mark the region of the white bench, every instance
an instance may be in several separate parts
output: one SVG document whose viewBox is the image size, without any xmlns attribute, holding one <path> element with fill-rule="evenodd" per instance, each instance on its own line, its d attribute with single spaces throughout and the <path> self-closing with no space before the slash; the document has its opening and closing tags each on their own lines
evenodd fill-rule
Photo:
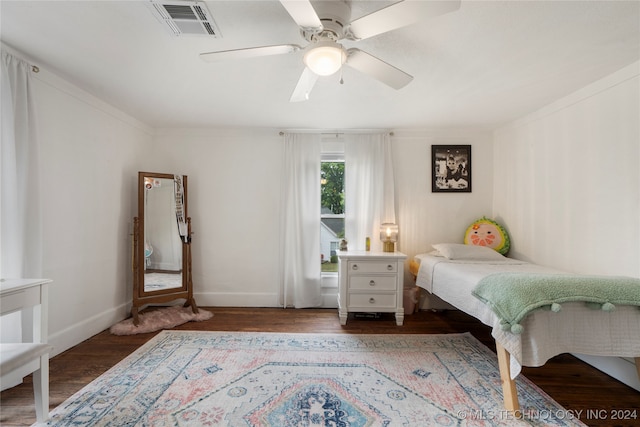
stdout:
<svg viewBox="0 0 640 427">
<path fill-rule="evenodd" d="M 1 315 L 7 314 L 18 311 L 22 312 L 22 342 L 16 343 L 0 343 L 0 385 L 3 390 L 14 385 L 21 383 L 24 377 L 33 373 L 33 380 L 36 416 L 38 423 L 44 422 L 48 419 L 49 407 L 49 353 L 53 348 L 47 344 L 47 324 L 48 314 L 47 310 L 48 290 L 47 284 L 52 280 L 44 279 L 3 279 L 0 283 L 0 297 Z"/>
</svg>

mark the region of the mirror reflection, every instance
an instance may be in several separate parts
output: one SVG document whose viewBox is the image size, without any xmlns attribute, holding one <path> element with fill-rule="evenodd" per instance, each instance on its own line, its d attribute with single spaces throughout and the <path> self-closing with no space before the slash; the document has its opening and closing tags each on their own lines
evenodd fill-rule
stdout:
<svg viewBox="0 0 640 427">
<path fill-rule="evenodd" d="M 187 215 L 187 176 L 160 173 L 138 172 L 138 216 L 134 217 L 133 248 L 133 294 L 132 313 L 135 326 L 139 323 L 138 312 L 144 306 L 155 303 L 166 303 L 179 299 L 185 299 L 184 306 L 191 307 L 194 314 L 198 311 L 193 295 L 193 286 L 191 276 L 191 234 L 190 219 Z"/>
<path fill-rule="evenodd" d="M 144 180 L 144 252 L 144 291 L 149 292 L 158 290 L 182 287 L 183 281 L 182 269 L 183 263 L 183 250 L 176 212 L 175 184 L 174 179 L 151 177 L 146 176 Z"/>
</svg>

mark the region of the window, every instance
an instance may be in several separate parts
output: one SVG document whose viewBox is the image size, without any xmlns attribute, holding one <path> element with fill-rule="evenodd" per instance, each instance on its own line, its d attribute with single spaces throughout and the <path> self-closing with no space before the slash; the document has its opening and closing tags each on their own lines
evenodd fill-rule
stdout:
<svg viewBox="0 0 640 427">
<path fill-rule="evenodd" d="M 324 155 L 321 164 L 321 228 L 320 232 L 321 242 L 321 269 L 322 273 L 336 273 L 338 268 L 338 262 L 336 253 L 339 248 L 340 240 L 344 238 L 345 213 L 344 208 L 345 204 L 344 177 L 345 164 L 343 159 L 337 158 L 343 156 L 330 156 Z"/>
</svg>

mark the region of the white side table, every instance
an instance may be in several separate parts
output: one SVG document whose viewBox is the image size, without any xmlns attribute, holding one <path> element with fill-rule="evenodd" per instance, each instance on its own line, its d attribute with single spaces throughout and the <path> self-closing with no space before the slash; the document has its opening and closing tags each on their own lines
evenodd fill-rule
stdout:
<svg viewBox="0 0 640 427">
<path fill-rule="evenodd" d="M 404 262 L 406 258 L 405 254 L 398 252 L 341 251 L 337 251 L 339 263 L 339 283 L 338 306 L 340 324 L 345 326 L 349 312 L 394 312 L 397 325 L 402 325 L 404 320 L 403 293 Z"/>
<path fill-rule="evenodd" d="M 33 380 L 36 415 L 37 420 L 40 424 L 48 419 L 49 399 L 49 353 L 53 347 L 47 344 L 48 326 L 48 284 L 52 281 L 48 279 L 3 279 L 0 283 L 0 311 L 2 315 L 18 311 L 22 312 L 23 337 L 21 343 L 3 343 L 0 347 L 0 367 L 1 383 L 6 384 L 18 384 L 27 375 L 33 372 Z"/>
</svg>

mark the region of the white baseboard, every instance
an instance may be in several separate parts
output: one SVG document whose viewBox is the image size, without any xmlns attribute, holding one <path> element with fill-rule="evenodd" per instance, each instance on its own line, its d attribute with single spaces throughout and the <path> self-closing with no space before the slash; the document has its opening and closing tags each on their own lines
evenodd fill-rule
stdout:
<svg viewBox="0 0 640 427">
<path fill-rule="evenodd" d="M 281 307 L 279 300 L 278 294 L 274 293 L 253 293 L 249 294 L 245 293 L 195 293 L 194 297 L 198 306 L 207 307 Z M 337 308 L 337 289 L 329 288 L 322 288 L 322 303 L 321 308 Z"/>
<path fill-rule="evenodd" d="M 194 293 L 194 298 L 198 306 L 207 307 L 280 307 L 278 293 Z"/>
<path fill-rule="evenodd" d="M 54 347 L 53 351 L 50 353 L 50 357 L 57 355 L 112 326 L 114 324 L 126 318 L 130 315 L 130 302 L 95 315 L 71 326 L 48 337 L 48 343 Z"/>
<path fill-rule="evenodd" d="M 3 391 L 7 389 L 12 388 L 18 385 L 22 384 L 24 379 L 17 379 L 13 378 L 9 380 L 3 380 L 3 381 L 0 385 L 0 391 Z"/>
<path fill-rule="evenodd" d="M 338 291 L 337 288 L 322 288 L 322 303 L 321 308 L 337 308 Z"/>
<path fill-rule="evenodd" d="M 639 391 L 640 391 L 640 380 L 638 377 L 638 371 L 633 360 L 629 360 L 619 357 L 594 356 L 579 354 L 574 354 L 572 355 L 623 383 Z"/>
<path fill-rule="evenodd" d="M 116 323 L 130 316 L 131 301 L 114 308 L 95 315 L 54 334 L 49 335 L 48 343 L 54 347 L 49 357 L 57 355 L 95 335 L 109 328 Z M 194 294 L 198 306 L 257 307 L 278 307 L 278 299 L 276 294 L 264 294 L 228 293 L 224 294 L 214 293 Z"/>
</svg>

